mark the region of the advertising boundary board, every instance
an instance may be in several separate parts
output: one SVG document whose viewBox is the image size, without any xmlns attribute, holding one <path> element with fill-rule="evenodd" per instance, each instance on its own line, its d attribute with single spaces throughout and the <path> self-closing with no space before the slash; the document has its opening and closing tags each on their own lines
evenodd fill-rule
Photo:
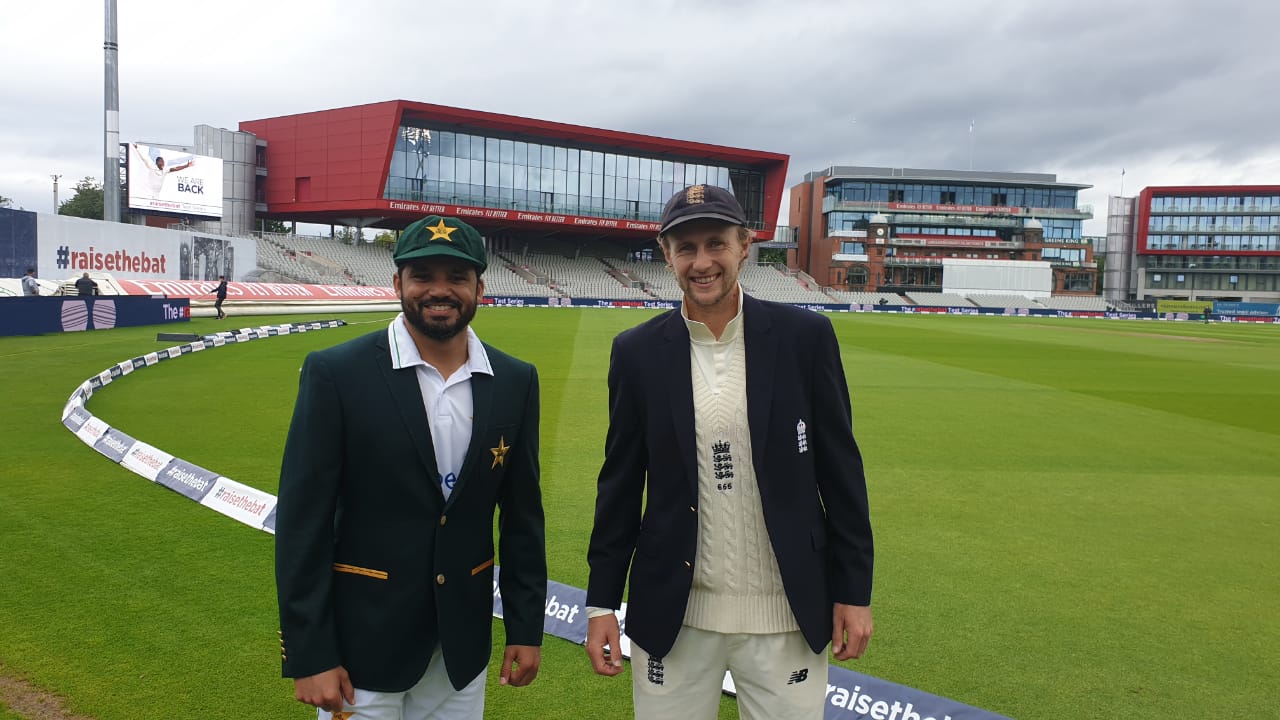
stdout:
<svg viewBox="0 0 1280 720">
<path fill-rule="evenodd" d="M 174 299 L 120 295 L 114 296 L 101 295 L 97 296 L 32 296 L 0 299 L 0 336 L 34 335 L 187 322 L 190 318 L 190 301 L 184 298 Z"/>
<path fill-rule="evenodd" d="M 872 313 L 969 315 L 1019 317 L 1094 318 L 1117 320 L 1199 321 L 1202 316 L 1183 313 L 1065 310 L 1045 308 L 1003 308 L 904 305 L 841 304 L 827 303 L 786 303 L 816 312 L 833 313 Z M 681 301 L 657 300 L 629 300 L 586 298 L 560 298 L 495 296 L 482 299 L 485 305 L 501 307 L 568 307 L 624 309 L 675 309 L 680 307 Z M 1212 320 L 1223 322 L 1255 322 L 1280 324 L 1280 317 L 1240 315 L 1215 315 Z"/>
<path fill-rule="evenodd" d="M 276 497 L 169 454 L 117 430 L 88 411 L 85 405 L 95 392 L 125 375 L 183 355 L 238 343 L 347 325 L 343 320 L 327 320 L 225 331 L 203 337 L 200 341 L 174 346 L 123 361 L 82 382 L 71 394 L 62 411 L 62 424 L 91 448 L 127 470 L 253 528 L 275 534 Z M 901 720 L 1009 720 L 1000 715 L 832 664 L 828 669 L 823 720 L 884 720 L 891 717 Z M 544 632 L 580 645 L 586 642 L 585 590 L 549 580 L 544 610 Z M 498 587 L 501 567 L 494 567 L 493 616 L 502 618 L 502 602 Z M 623 655 L 630 659 L 630 641 L 625 635 L 626 603 L 618 612 L 623 635 L 621 642 Z M 726 672 L 722 687 L 724 693 L 735 694 L 732 677 Z"/>
<path fill-rule="evenodd" d="M 274 533 L 275 497 L 165 452 L 119 431 L 87 410 L 86 405 L 93 394 L 119 378 L 161 362 L 204 350 L 265 338 L 344 326 L 343 320 L 327 320 L 225 331 L 205 336 L 197 342 L 178 345 L 120 362 L 85 381 L 72 392 L 62 411 L 63 424 L 87 445 L 127 470 L 254 528 Z"/>
</svg>

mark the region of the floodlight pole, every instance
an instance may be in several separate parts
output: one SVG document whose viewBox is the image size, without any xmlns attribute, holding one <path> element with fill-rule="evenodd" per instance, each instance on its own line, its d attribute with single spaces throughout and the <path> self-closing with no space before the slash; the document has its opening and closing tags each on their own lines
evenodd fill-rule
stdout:
<svg viewBox="0 0 1280 720">
<path fill-rule="evenodd" d="M 58 174 L 51 174 L 50 176 L 53 181 L 53 213 L 57 215 L 59 206 L 58 195 L 58 182 L 61 176 Z"/>
<path fill-rule="evenodd" d="M 119 153 L 119 105 L 117 23 L 116 0 L 105 0 L 105 34 L 104 49 L 105 53 L 104 74 L 104 140 L 103 219 L 108 222 L 120 222 Z"/>
</svg>

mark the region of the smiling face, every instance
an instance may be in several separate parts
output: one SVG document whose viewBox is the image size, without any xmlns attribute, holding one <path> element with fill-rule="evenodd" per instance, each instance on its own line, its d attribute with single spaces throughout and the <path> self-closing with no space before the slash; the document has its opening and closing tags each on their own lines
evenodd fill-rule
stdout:
<svg viewBox="0 0 1280 720">
<path fill-rule="evenodd" d="M 427 339 L 439 342 L 449 341 L 463 331 L 474 317 L 484 289 L 483 280 L 477 275 L 475 266 L 461 259 L 443 256 L 435 256 L 409 261 L 399 268 L 393 279 L 393 284 L 410 328 Z"/>
<path fill-rule="evenodd" d="M 749 245 L 742 236 L 740 226 L 714 220 L 696 220 L 679 225 L 664 236 L 661 247 L 683 293 L 686 312 L 690 319 L 702 321 L 728 313 L 729 319 L 737 312 L 737 284 L 740 267 L 748 255 Z"/>
</svg>

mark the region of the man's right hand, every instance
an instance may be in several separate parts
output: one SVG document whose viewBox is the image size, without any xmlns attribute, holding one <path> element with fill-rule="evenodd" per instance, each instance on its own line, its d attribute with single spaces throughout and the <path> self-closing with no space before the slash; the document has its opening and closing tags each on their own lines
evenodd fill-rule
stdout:
<svg viewBox="0 0 1280 720">
<path fill-rule="evenodd" d="M 586 646 L 587 652 L 593 668 L 597 674 L 608 676 L 618 675 L 623 669 L 623 660 L 620 645 L 620 633 L 616 614 L 611 613 L 589 619 Z"/>
<path fill-rule="evenodd" d="M 348 705 L 354 705 L 354 689 L 347 672 L 341 665 L 334 668 L 315 675 L 295 679 L 295 698 L 299 701 L 333 713 L 342 711 L 344 699 Z"/>
</svg>

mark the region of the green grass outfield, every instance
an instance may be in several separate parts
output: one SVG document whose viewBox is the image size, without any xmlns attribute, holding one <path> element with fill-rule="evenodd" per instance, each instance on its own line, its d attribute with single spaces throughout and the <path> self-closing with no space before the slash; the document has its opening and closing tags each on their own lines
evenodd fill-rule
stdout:
<svg viewBox="0 0 1280 720">
<path fill-rule="evenodd" d="M 877 545 L 876 632 L 866 656 L 849 667 L 1018 718 L 1275 717 L 1280 640 L 1280 327 L 984 317 L 833 314 L 854 399 L 855 430 L 865 453 Z M 0 579 L 0 668 L 67 698 L 70 709 L 102 720 L 232 717 L 266 719 L 315 717 L 292 699 L 291 684 L 279 678 L 271 538 L 115 466 L 60 426 L 61 406 L 78 383 L 119 361 L 163 347 L 149 328 L 0 340 Z M 165 362 L 112 383 L 89 402 L 90 411 L 140 440 L 272 493 L 303 354 L 383 326 L 388 315 L 350 315 L 348 321 L 377 323 L 251 342 Z M 582 587 L 588 578 L 585 557 L 606 420 L 605 376 L 610 337 L 652 315 L 647 311 L 481 308 L 475 327 L 486 341 L 538 364 L 542 380 L 544 485 L 551 578 Z M 592 676 L 581 648 L 548 636 L 541 675 L 529 689 L 499 688 L 491 665 L 489 718 L 629 718 L 629 679 Z M 292 317 L 192 321 L 193 333 L 305 319 Z M 721 717 L 737 717 L 727 701 Z"/>
</svg>

